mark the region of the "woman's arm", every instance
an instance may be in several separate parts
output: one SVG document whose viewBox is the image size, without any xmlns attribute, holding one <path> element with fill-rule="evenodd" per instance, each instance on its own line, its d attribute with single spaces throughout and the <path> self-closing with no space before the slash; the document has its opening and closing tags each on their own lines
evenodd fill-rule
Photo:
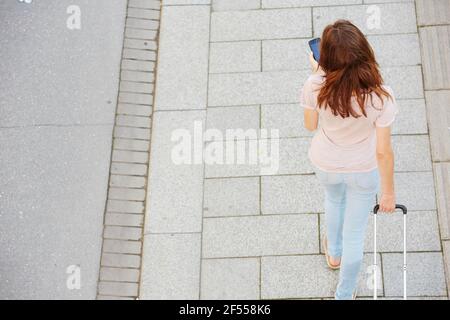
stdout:
<svg viewBox="0 0 450 320">
<path fill-rule="evenodd" d="M 317 129 L 318 125 L 318 121 L 319 115 L 317 111 L 316 110 L 306 109 L 305 107 L 304 112 L 304 125 L 306 129 L 310 131 L 314 131 Z"/>
<path fill-rule="evenodd" d="M 376 152 L 381 181 L 381 197 L 379 203 L 381 212 L 386 212 L 390 213 L 394 212 L 396 203 L 394 188 L 394 155 L 391 144 L 391 127 L 377 127 L 376 129 L 377 141 Z"/>
</svg>

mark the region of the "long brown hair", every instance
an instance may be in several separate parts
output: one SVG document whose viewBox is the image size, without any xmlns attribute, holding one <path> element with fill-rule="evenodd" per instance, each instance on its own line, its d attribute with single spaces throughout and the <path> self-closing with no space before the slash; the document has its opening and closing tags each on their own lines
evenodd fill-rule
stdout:
<svg viewBox="0 0 450 320">
<path fill-rule="evenodd" d="M 356 113 L 352 107 L 351 102 L 352 97 L 354 95 L 363 115 L 367 117 L 365 107 L 368 97 L 372 97 L 371 93 L 375 93 L 381 100 L 383 96 L 387 98 L 392 98 L 388 92 L 382 87 L 383 81 L 373 50 L 362 32 L 353 24 L 346 20 L 338 20 L 333 24 L 326 27 L 323 32 L 320 48 L 320 59 L 319 64 L 326 74 L 326 80 L 320 90 L 318 97 L 318 102 L 319 106 L 329 106 L 335 116 L 339 115 L 344 118 L 351 116 L 358 118 L 360 115 Z"/>
</svg>

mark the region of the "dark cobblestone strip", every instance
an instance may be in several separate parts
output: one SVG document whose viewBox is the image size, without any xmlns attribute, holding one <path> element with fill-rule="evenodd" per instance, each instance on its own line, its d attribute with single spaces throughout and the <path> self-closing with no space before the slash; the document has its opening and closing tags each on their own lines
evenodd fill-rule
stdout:
<svg viewBox="0 0 450 320">
<path fill-rule="evenodd" d="M 161 2 L 160 0 L 129 0 L 127 10 L 121 66 L 120 84 L 113 137 L 109 184 L 104 221 L 103 242 L 98 285 L 97 299 L 136 299 L 139 295 L 139 285 L 141 264 L 142 242 L 151 131 L 151 120 L 153 109 L 153 97 Z"/>
</svg>

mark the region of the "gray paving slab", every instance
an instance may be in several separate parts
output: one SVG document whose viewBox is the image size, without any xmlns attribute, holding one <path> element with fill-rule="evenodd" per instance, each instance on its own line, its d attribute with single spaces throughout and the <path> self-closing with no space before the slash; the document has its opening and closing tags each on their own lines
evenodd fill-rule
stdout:
<svg viewBox="0 0 450 320">
<path fill-rule="evenodd" d="M 407 218 L 407 251 L 439 251 L 441 247 L 439 233 L 438 219 L 436 211 L 409 211 Z M 392 215 L 379 214 L 377 220 L 377 252 L 403 252 L 403 216 L 398 212 Z M 370 214 L 365 240 L 365 252 L 373 252 L 373 215 Z M 320 214 L 320 223 L 321 237 L 325 236 L 326 228 L 325 214 Z M 321 243 L 321 253 L 325 252 Z"/>
<path fill-rule="evenodd" d="M 400 67 L 386 67 L 381 70 L 386 84 L 390 86 L 393 89 L 396 99 L 419 99 L 424 98 L 423 90 L 422 71 L 420 66 L 404 66 Z"/>
<path fill-rule="evenodd" d="M 250 40 L 275 39 L 286 38 L 309 37 L 312 35 L 311 12 L 309 8 L 298 8 L 300 9 L 283 10 L 279 9 L 236 11 L 213 12 L 211 16 L 211 41 L 227 41 Z"/>
<path fill-rule="evenodd" d="M 422 61 L 424 72 L 424 79 L 425 89 L 429 90 L 450 89 L 450 60 L 449 56 L 450 48 L 450 25 L 444 26 L 424 27 L 419 29 L 422 47 Z"/>
<path fill-rule="evenodd" d="M 356 4 L 361 4 L 364 2 L 361 0 L 262 0 L 262 8 L 288 8 L 299 7 L 322 6 L 341 5 Z"/>
<path fill-rule="evenodd" d="M 417 32 L 415 10 L 414 2 L 405 2 L 403 3 L 389 3 L 373 5 L 359 5 L 318 7 L 313 9 L 314 36 L 320 36 L 327 25 L 339 19 L 345 19 L 350 20 L 362 30 L 366 34 L 384 34 L 413 33 Z"/>
<path fill-rule="evenodd" d="M 203 216 L 206 217 L 229 216 L 248 215 L 260 215 L 260 188 L 259 177 L 250 177 L 248 178 L 231 178 L 209 179 L 205 179 L 204 186 L 204 193 Z"/>
<path fill-rule="evenodd" d="M 450 2 L 446 0 L 416 0 L 418 26 L 436 25 L 443 24 L 450 24 Z"/>
<path fill-rule="evenodd" d="M 210 47 L 209 66 L 209 73 L 215 73 L 240 72 L 254 72 L 261 71 L 261 41 L 238 41 L 236 42 L 229 42 L 211 43 Z"/>
<path fill-rule="evenodd" d="M 125 296 L 134 297 L 137 295 L 138 291 L 138 284 L 136 283 L 120 282 L 112 282 L 102 281 L 100 282 L 99 283 L 99 295 Z"/>
<path fill-rule="evenodd" d="M 260 283 L 259 285 L 260 275 L 260 265 L 259 258 L 234 258 L 230 259 L 206 259 L 202 260 L 201 291 L 200 295 L 201 299 L 212 300 L 255 300 L 259 299 Z"/>
<path fill-rule="evenodd" d="M 323 191 L 315 175 L 294 175 L 290 176 L 265 176 L 261 178 L 261 209 L 263 214 L 277 214 L 302 213 L 323 212 Z"/>
<path fill-rule="evenodd" d="M 442 91 L 426 91 L 426 97 L 427 109 L 428 123 L 433 161 L 450 161 L 450 107 L 450 90 L 444 90 Z"/>
<path fill-rule="evenodd" d="M 436 193 L 441 235 L 442 239 L 450 239 L 450 197 L 448 196 L 450 193 L 450 163 L 433 163 L 435 180 L 436 188 Z"/>
<path fill-rule="evenodd" d="M 154 117 L 154 125 L 152 133 L 152 150 L 150 159 L 149 178 L 147 193 L 147 202 L 145 232 L 197 232 L 201 230 L 202 203 L 203 191 L 203 163 L 194 163 L 194 155 L 188 159 L 189 163 L 175 163 L 174 148 L 178 143 L 172 140 L 174 130 L 186 130 L 190 135 L 188 143 L 193 143 L 194 124 L 197 120 L 204 128 L 205 116 L 205 111 L 170 111 L 166 112 L 155 112 Z M 189 146 L 189 153 L 193 149 Z M 195 149 L 192 153 L 196 153 Z"/>
<path fill-rule="evenodd" d="M 208 106 L 214 106 L 246 105 L 265 104 L 288 103 L 297 103 L 299 87 L 306 80 L 310 73 L 308 69 L 298 71 L 267 72 L 249 73 L 211 74 L 209 80 L 209 85 Z"/>
<path fill-rule="evenodd" d="M 100 280 L 103 281 L 108 281 L 131 282 L 138 282 L 139 276 L 139 271 L 138 269 L 134 269 L 116 268 L 102 267 L 100 271 Z"/>
<path fill-rule="evenodd" d="M 244 0 L 246 1 L 238 0 L 213 0 L 212 3 L 212 10 L 215 11 L 229 11 L 244 10 L 259 9 L 261 6 L 261 0 Z"/>
<path fill-rule="evenodd" d="M 205 218 L 203 222 L 202 252 L 204 258 L 231 257 L 246 257 L 266 255 L 299 254 L 319 253 L 318 232 L 318 215 L 310 214 L 308 215 L 282 215 L 238 217 L 210 218 Z"/>
<path fill-rule="evenodd" d="M 144 252 L 147 252 L 143 257 L 141 275 L 140 299 L 160 300 L 169 299 L 181 300 L 190 299 L 194 300 L 199 299 L 200 265 L 200 253 L 201 237 L 200 233 L 193 233 L 189 234 L 147 234 L 144 239 Z"/>
<path fill-rule="evenodd" d="M 397 203 L 403 204 L 410 210 L 416 211 L 431 210 L 436 210 L 435 188 L 433 178 L 433 173 L 431 172 L 413 172 L 395 173 L 394 178 Z"/>
<path fill-rule="evenodd" d="M 108 180 L 112 126 L 38 126 L 9 129 L 0 129 L 0 142 L 2 149 L 0 172 L 0 221 L 0 252 L 2 259 L 0 266 L 0 296 L 4 299 L 93 299 L 96 295 L 101 246 L 101 238 Z M 68 290 L 66 283 L 67 278 L 66 269 L 71 265 L 80 265 L 83 282 L 80 290 Z"/>
<path fill-rule="evenodd" d="M 206 6 L 165 6 L 162 10 L 162 19 L 160 30 L 158 71 L 158 87 L 155 98 L 155 110 L 205 109 L 206 105 L 209 34 L 210 8 Z"/>
<path fill-rule="evenodd" d="M 412 66 L 421 64 L 420 45 L 419 38 L 417 33 L 411 34 L 378 35 L 371 35 L 367 37 L 374 50 L 377 60 L 382 67 L 389 66 Z M 401 56 L 397 53 L 401 51 Z"/>
<path fill-rule="evenodd" d="M 211 0 L 162 0 L 162 4 L 163 6 L 168 5 L 207 5 L 211 4 Z"/>
<path fill-rule="evenodd" d="M 221 107 L 209 108 L 207 109 L 206 130 L 218 130 L 217 135 L 210 136 L 205 134 L 205 141 L 220 140 L 229 140 L 230 136 L 227 134 L 227 130 L 242 130 L 246 131 L 249 130 L 254 132 L 255 137 L 259 137 L 260 121 L 260 106 L 243 106 L 241 107 L 237 106 L 235 107 Z"/>
<path fill-rule="evenodd" d="M 407 99 L 405 100 L 397 100 L 397 104 L 399 109 L 399 113 L 397 114 L 396 119 L 392 126 L 392 134 L 428 134 L 427 117 L 426 113 L 425 100 L 423 99 Z"/>
<path fill-rule="evenodd" d="M 273 174 L 281 175 L 296 174 L 312 174 L 314 170 L 308 157 L 308 150 L 310 146 L 311 142 L 311 138 L 308 137 L 304 138 L 285 138 L 279 139 L 279 170 Z"/>
<path fill-rule="evenodd" d="M 303 110 L 298 103 L 294 104 L 287 104 L 265 105 L 261 105 L 261 128 L 268 130 L 275 129 L 279 130 L 279 134 L 280 138 L 293 137 L 311 137 L 313 134 L 304 128 Z"/>
<path fill-rule="evenodd" d="M 393 137 L 392 138 L 392 143 L 395 156 L 395 169 L 397 172 L 410 171 L 432 171 L 429 137 L 426 135 L 398 135 Z"/>
<path fill-rule="evenodd" d="M 123 240 L 105 239 L 103 243 L 103 251 L 109 253 L 125 253 L 140 254 L 141 252 L 141 248 L 142 244 L 141 241 L 131 241 Z"/>
<path fill-rule="evenodd" d="M 450 282 L 450 241 L 442 241 L 443 250 L 444 262 L 444 266 L 446 277 L 447 287 L 447 289 Z"/>
<path fill-rule="evenodd" d="M 302 69 L 310 70 L 309 57 L 310 51 L 308 43 L 309 39 L 287 39 L 283 40 L 262 40 L 262 52 L 263 62 L 262 60 L 263 71 L 295 70 Z"/>
<path fill-rule="evenodd" d="M 302 255 L 298 256 L 261 257 L 261 299 L 268 299 L 305 298 L 330 298 L 334 297 L 335 292 L 338 280 L 339 272 L 329 269 L 326 264 L 324 255 Z M 370 296 L 373 292 L 368 286 L 370 273 L 366 273 L 372 263 L 372 255 L 365 255 L 363 265 L 361 270 L 358 288 L 358 296 Z M 379 293 L 381 296 L 383 286 L 381 282 L 379 289 Z"/>
<path fill-rule="evenodd" d="M 407 256 L 407 294 L 411 296 L 443 296 L 447 295 L 444 271 L 442 252 L 427 252 L 425 253 L 409 253 Z M 382 254 L 383 266 L 383 272 L 386 296 L 402 296 L 403 292 L 403 255 L 400 253 L 387 253 Z"/>
</svg>

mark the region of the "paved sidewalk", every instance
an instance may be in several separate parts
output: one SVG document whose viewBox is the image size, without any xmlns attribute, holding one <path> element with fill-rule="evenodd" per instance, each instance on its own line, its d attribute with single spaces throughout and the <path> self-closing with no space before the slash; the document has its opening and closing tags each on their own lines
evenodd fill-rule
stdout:
<svg viewBox="0 0 450 320">
<path fill-rule="evenodd" d="M 449 102 L 448 55 L 442 54 L 441 69 L 429 63 L 430 56 L 435 58 L 439 53 L 426 50 L 436 31 L 444 38 L 449 35 L 448 16 L 434 17 L 432 9 L 426 17 L 423 1 L 342 0 L 164 0 L 162 8 L 145 220 L 140 295 L 142 299 L 318 299 L 333 297 L 338 274 L 327 269 L 320 243 L 323 232 L 323 193 L 306 155 L 311 135 L 303 129 L 302 110 L 298 103 L 300 89 L 309 72 L 307 40 L 320 35 L 324 26 L 340 18 L 350 19 L 366 33 L 377 54 L 385 80 L 394 90 L 400 109 L 393 136 L 396 159 L 395 176 L 398 202 L 408 206 L 408 295 L 412 298 L 429 298 L 444 299 L 448 296 L 442 247 L 449 257 L 449 191 L 450 171 L 448 147 Z M 193 136 L 197 135 L 196 122 L 204 128 L 231 129 L 280 129 L 279 146 L 280 168 L 276 174 L 262 175 L 257 165 L 177 164 L 173 163 L 173 131 L 182 128 Z M 380 296 L 395 300 L 402 295 L 402 221 L 399 215 L 379 218 L 379 259 L 382 270 Z M 366 245 L 366 256 L 358 293 L 363 298 L 372 295 L 367 285 L 370 274 L 365 272 L 372 261 L 372 229 L 371 220 Z M 448 1 L 435 0 L 433 5 L 447 7 Z M 430 76 L 442 72 L 442 78 Z"/>
</svg>

